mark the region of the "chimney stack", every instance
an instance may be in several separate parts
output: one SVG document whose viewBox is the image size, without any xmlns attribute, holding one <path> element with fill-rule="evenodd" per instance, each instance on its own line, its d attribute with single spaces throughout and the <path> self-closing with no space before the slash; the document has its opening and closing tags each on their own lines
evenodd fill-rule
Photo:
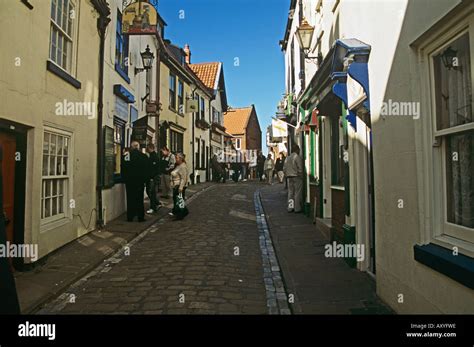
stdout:
<svg viewBox="0 0 474 347">
<path fill-rule="evenodd" d="M 186 55 L 185 60 L 187 64 L 191 64 L 191 53 L 190 48 L 188 44 L 187 45 L 186 43 L 184 47 L 185 57 Z"/>
</svg>

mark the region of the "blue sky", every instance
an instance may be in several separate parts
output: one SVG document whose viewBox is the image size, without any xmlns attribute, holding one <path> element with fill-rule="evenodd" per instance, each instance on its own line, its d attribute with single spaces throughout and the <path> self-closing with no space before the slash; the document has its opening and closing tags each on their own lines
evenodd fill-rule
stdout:
<svg viewBox="0 0 474 347">
<path fill-rule="evenodd" d="M 187 43 L 191 46 L 191 63 L 218 61 L 224 62 L 224 72 L 229 106 L 240 107 L 255 104 L 262 131 L 262 146 L 266 151 L 265 140 L 265 131 L 275 113 L 277 104 L 284 92 L 284 59 L 278 43 L 283 38 L 289 6 L 289 0 L 159 0 L 158 11 L 168 25 L 165 29 L 165 38 L 182 47 Z M 180 19 L 180 11 L 184 11 L 184 19 Z M 234 66 L 235 58 L 239 60 L 239 66 Z"/>
</svg>

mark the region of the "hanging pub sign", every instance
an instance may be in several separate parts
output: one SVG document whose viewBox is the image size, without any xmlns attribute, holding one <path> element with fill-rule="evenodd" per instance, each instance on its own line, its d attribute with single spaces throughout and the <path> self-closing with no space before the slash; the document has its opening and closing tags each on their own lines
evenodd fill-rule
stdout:
<svg viewBox="0 0 474 347">
<path fill-rule="evenodd" d="M 189 113 L 198 112 L 199 104 L 198 105 L 198 100 L 192 99 L 191 99 L 186 102 L 186 113 Z"/>
<path fill-rule="evenodd" d="M 157 12 L 153 5 L 143 0 L 139 0 L 130 4 L 124 9 L 122 19 L 122 33 L 126 35 L 156 35 L 158 32 L 157 28 L 158 18 Z"/>
<path fill-rule="evenodd" d="M 277 138 L 283 137 L 287 137 L 288 135 L 288 130 L 287 123 L 281 120 L 277 119 L 272 119 L 272 137 Z"/>
</svg>

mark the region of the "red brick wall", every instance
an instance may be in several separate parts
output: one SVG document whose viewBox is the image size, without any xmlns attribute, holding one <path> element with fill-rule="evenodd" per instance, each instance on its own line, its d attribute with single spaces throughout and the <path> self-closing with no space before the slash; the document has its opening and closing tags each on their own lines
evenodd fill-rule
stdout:
<svg viewBox="0 0 474 347">
<path fill-rule="evenodd" d="M 254 108 L 247 124 L 246 135 L 246 142 L 245 140 L 246 149 L 261 150 L 262 148 L 262 142 L 261 140 L 262 134 L 257 116 Z"/>
</svg>

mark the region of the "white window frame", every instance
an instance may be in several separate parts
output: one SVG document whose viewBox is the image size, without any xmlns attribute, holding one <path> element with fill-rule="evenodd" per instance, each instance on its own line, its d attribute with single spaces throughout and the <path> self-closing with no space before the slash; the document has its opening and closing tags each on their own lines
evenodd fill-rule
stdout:
<svg viewBox="0 0 474 347">
<path fill-rule="evenodd" d="M 72 165 L 73 161 L 72 159 L 73 155 L 73 134 L 70 132 L 45 125 L 41 133 L 42 138 L 41 139 L 42 146 L 41 155 L 41 168 L 40 191 L 40 223 L 42 231 L 53 228 L 71 220 L 72 216 L 69 206 L 69 204 L 72 194 L 73 169 Z M 68 173 L 65 175 L 43 176 L 43 158 L 44 136 L 45 133 L 67 137 L 69 140 L 69 149 L 67 161 Z M 63 212 L 52 216 L 42 218 L 42 211 L 43 205 L 41 201 L 43 198 L 43 182 L 50 179 L 66 179 L 67 181 L 64 186 L 63 191 Z M 48 159 L 48 169 L 50 168 Z"/>
<path fill-rule="evenodd" d="M 77 76 L 75 71 L 76 67 L 77 47 L 77 32 L 79 13 L 79 2 L 76 0 L 69 0 L 70 6 L 72 5 L 74 12 L 75 17 L 71 19 L 71 25 L 72 27 L 70 35 L 65 32 L 63 28 L 56 22 L 55 22 L 51 16 L 51 7 L 53 3 L 56 3 L 56 16 L 57 14 L 57 5 L 58 1 L 64 1 L 62 0 L 50 0 L 49 14 L 50 24 L 50 36 L 48 50 L 48 60 L 64 71 L 73 76 Z M 53 27 L 59 32 L 64 35 L 67 40 L 71 42 L 71 48 L 66 57 L 67 61 L 66 68 L 57 63 L 57 47 L 56 50 L 56 58 L 54 61 L 51 56 L 51 49 L 52 43 Z M 56 40 L 56 46 L 58 41 Z M 59 34 L 56 36 L 59 37 Z"/>
<path fill-rule="evenodd" d="M 235 141 L 235 147 L 237 150 L 241 150 L 241 138 L 236 138 Z"/>
<path fill-rule="evenodd" d="M 433 56 L 444 50 L 451 43 L 467 32 L 469 33 L 471 60 L 471 76 L 474 76 L 474 6 L 471 7 L 455 18 L 451 18 L 441 27 L 427 35 L 423 43 L 419 44 L 417 54 L 418 62 L 411 72 L 416 74 L 419 70 L 421 74 L 421 85 L 416 85 L 421 95 L 422 109 L 426 110 L 426 117 L 420 117 L 420 121 L 415 124 L 416 132 L 423 135 L 416 145 L 422 150 L 417 152 L 417 160 L 421 166 L 418 173 L 419 191 L 420 226 L 422 231 L 420 238 L 422 243 L 434 243 L 449 249 L 456 247 L 459 253 L 474 257 L 474 230 L 447 222 L 445 149 L 446 141 L 442 138 L 441 145 L 437 144 L 440 137 L 455 133 L 461 130 L 474 129 L 474 123 L 437 131 L 434 74 L 434 65 Z M 474 77 L 470 81 L 474 86 Z"/>
</svg>

